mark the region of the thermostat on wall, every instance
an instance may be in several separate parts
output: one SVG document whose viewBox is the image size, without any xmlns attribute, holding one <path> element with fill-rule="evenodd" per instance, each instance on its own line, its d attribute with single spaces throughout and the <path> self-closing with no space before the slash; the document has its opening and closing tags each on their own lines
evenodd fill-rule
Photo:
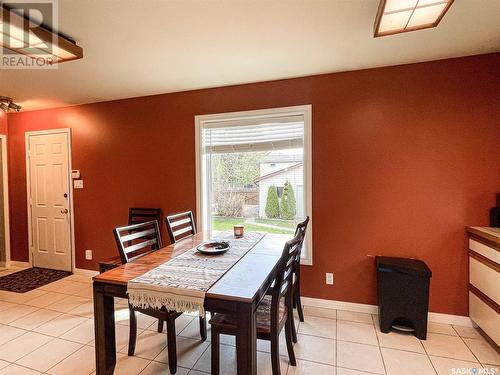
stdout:
<svg viewBox="0 0 500 375">
<path fill-rule="evenodd" d="M 79 179 L 80 177 L 80 170 L 73 170 L 72 169 L 71 174 L 72 179 Z"/>
</svg>

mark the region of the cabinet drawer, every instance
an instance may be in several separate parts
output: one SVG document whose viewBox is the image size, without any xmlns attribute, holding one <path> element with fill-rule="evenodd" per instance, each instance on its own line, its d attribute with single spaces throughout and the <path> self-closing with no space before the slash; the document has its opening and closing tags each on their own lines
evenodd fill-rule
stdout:
<svg viewBox="0 0 500 375">
<path fill-rule="evenodd" d="M 470 317 L 474 323 L 475 323 L 498 345 L 500 345 L 500 314 L 499 314 L 489 306 L 485 303 L 473 293 L 469 291 L 469 309 Z"/>
<path fill-rule="evenodd" d="M 500 264 L 500 251 L 477 241 L 471 238 L 469 240 L 469 249 L 499 264 Z"/>
<path fill-rule="evenodd" d="M 498 304 L 500 304 L 500 273 L 490 267 L 471 257 L 469 259 L 469 273 L 470 283 Z"/>
</svg>

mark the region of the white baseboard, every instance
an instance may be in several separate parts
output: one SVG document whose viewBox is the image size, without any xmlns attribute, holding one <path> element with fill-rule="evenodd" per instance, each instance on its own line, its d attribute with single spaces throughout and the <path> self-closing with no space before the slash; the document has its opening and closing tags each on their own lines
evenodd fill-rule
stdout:
<svg viewBox="0 0 500 375">
<path fill-rule="evenodd" d="M 8 267 L 28 268 L 32 267 L 30 266 L 32 265 L 28 262 L 14 261 L 11 260 L 8 265 Z"/>
<path fill-rule="evenodd" d="M 378 314 L 378 307 L 375 305 L 363 304 L 347 302 L 333 300 L 317 299 L 318 298 L 301 297 L 303 304 L 307 306 L 323 308 L 339 310 L 344 310 L 364 313 L 369 314 Z"/>
<path fill-rule="evenodd" d="M 473 323 L 470 317 L 440 313 L 433 312 L 429 312 L 428 319 L 431 322 L 448 324 L 452 324 L 456 325 L 461 326 L 473 327 Z"/>
<path fill-rule="evenodd" d="M 86 276 L 90 276 L 92 277 L 98 275 L 99 273 L 98 271 L 83 269 L 75 268 L 73 271 L 74 274 Z"/>
<path fill-rule="evenodd" d="M 316 298 L 302 297 L 302 301 L 305 306 L 339 310 L 344 310 L 370 314 L 378 314 L 378 306 L 376 305 L 362 304 L 332 300 L 318 299 Z M 473 324 L 470 318 L 466 316 L 461 316 L 441 313 L 429 312 L 428 317 L 428 321 L 431 322 L 449 324 L 472 327 Z"/>
</svg>

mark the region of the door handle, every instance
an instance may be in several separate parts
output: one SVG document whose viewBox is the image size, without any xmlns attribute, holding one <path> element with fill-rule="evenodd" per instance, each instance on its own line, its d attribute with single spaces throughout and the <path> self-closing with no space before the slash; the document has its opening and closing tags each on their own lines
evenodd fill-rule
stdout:
<svg viewBox="0 0 500 375">
<path fill-rule="evenodd" d="M 68 214 L 69 210 L 68 212 L 68 209 L 62 209 L 61 212 L 63 214 Z"/>
</svg>

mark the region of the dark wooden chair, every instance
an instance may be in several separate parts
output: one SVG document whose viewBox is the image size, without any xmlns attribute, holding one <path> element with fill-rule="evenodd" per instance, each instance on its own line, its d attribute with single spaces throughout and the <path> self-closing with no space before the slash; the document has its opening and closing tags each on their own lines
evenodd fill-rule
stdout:
<svg viewBox="0 0 500 375">
<path fill-rule="evenodd" d="M 302 323 L 304 320 L 303 310 L 300 293 L 300 267 L 301 253 L 303 246 L 304 238 L 305 240 L 306 231 L 309 221 L 309 216 L 302 222 L 298 223 L 295 232 L 294 236 L 300 238 L 300 245 L 298 250 L 294 261 L 293 276 L 293 291 L 292 295 L 293 305 L 294 310 L 296 307 L 299 317 L 299 319 Z M 297 334 L 295 325 L 295 321 L 296 320 L 292 319 L 292 339 L 295 344 L 297 341 Z M 270 290 L 267 291 L 268 296 L 272 293 L 273 285 Z"/>
<path fill-rule="evenodd" d="M 175 243 L 180 240 L 193 235 L 196 234 L 196 228 L 192 212 L 191 211 L 187 211 L 181 213 L 170 215 L 165 218 L 167 229 L 170 239 L 171 243 Z"/>
<path fill-rule="evenodd" d="M 157 220 L 160 224 L 162 220 L 162 210 L 159 208 L 129 208 L 129 212 L 128 223 L 130 225 L 142 223 L 150 221 Z"/>
<path fill-rule="evenodd" d="M 301 234 L 299 234 L 285 244 L 278 267 L 278 271 L 272 287 L 271 295 L 265 295 L 259 304 L 256 314 L 257 338 L 270 341 L 271 343 L 271 349 L 272 369 L 273 375 L 280 375 L 279 336 L 281 331 L 285 326 L 285 333 L 287 348 L 290 364 L 296 367 L 296 361 L 293 349 L 292 333 L 293 311 L 293 273 L 295 261 L 297 254 L 300 249 L 301 240 Z M 212 360 L 211 374 L 219 375 L 219 354 L 220 334 L 234 335 L 238 335 L 238 323 L 233 315 L 225 314 L 216 314 L 210 321 L 212 329 L 211 344 L 211 354 Z"/>
<path fill-rule="evenodd" d="M 172 244 L 178 242 L 178 241 L 196 234 L 196 228 L 192 211 L 187 211 L 176 214 L 168 215 L 165 219 L 165 221 L 170 240 Z M 201 320 L 200 317 L 200 332 L 206 332 L 206 323 L 205 319 Z"/>
<path fill-rule="evenodd" d="M 154 220 L 148 222 L 136 224 L 115 228 L 113 232 L 120 255 L 123 264 L 127 263 L 137 258 L 158 250 L 162 247 L 158 221 Z M 164 322 L 166 322 L 167 328 L 167 344 L 170 373 L 175 374 L 177 367 L 176 342 L 175 319 L 183 314 L 175 311 L 169 311 L 165 309 L 140 308 L 134 307 L 129 304 L 130 320 L 128 355 L 133 356 L 135 351 L 137 332 L 137 322 L 136 311 L 158 319 L 158 333 L 163 331 Z M 205 341 L 207 336 L 206 323 L 205 318 L 200 318 L 200 335 L 202 340 Z"/>
<path fill-rule="evenodd" d="M 142 223 L 154 220 L 156 220 L 161 224 L 162 218 L 162 212 L 160 208 L 129 208 L 128 224 L 130 225 Z M 102 273 L 119 266 L 122 264 L 122 260 L 120 256 L 113 257 L 102 260 L 99 261 L 99 273 Z"/>
<path fill-rule="evenodd" d="M 301 234 L 301 240 L 299 249 L 296 255 L 295 263 L 294 267 L 293 290 L 293 302 L 294 308 L 297 308 L 299 319 L 302 323 L 304 321 L 303 306 L 302 307 L 300 288 L 300 266 L 301 254 L 308 224 L 310 219 L 308 215 L 303 222 L 298 223 L 297 228 L 296 226 L 295 236 Z"/>
</svg>

